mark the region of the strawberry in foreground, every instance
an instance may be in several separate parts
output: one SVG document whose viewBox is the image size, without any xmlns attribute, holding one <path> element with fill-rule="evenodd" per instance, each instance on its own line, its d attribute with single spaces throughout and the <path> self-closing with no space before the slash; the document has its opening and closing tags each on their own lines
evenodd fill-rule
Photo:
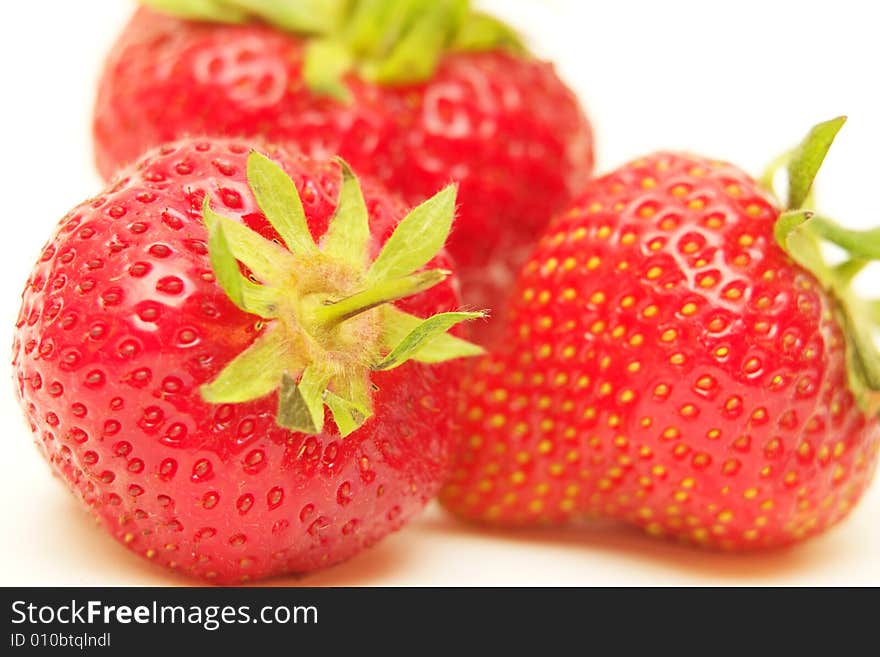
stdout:
<svg viewBox="0 0 880 657">
<path fill-rule="evenodd" d="M 466 302 L 480 308 L 497 303 L 508 294 L 514 277 L 552 213 L 562 208 L 589 178 L 593 164 L 591 128 L 571 91 L 561 82 L 550 65 L 528 56 L 510 29 L 491 17 L 471 11 L 462 0 L 359 0 L 355 2 L 288 0 L 246 2 L 239 0 L 152 0 L 143 2 L 169 15 L 143 7 L 136 13 L 109 54 L 96 102 L 94 132 L 98 166 L 105 178 L 156 144 L 191 135 L 263 136 L 274 143 L 291 144 L 318 158 L 339 154 L 357 171 L 375 176 L 413 205 L 454 180 L 460 184 L 460 212 L 449 248 L 459 267 Z"/>
<path fill-rule="evenodd" d="M 801 208 L 843 118 L 817 126 L 789 159 L 789 210 L 781 211 L 776 200 L 742 171 L 728 164 L 690 155 L 658 152 L 592 182 L 567 213 L 557 217 L 519 277 L 504 347 L 484 359 L 466 385 L 469 401 L 463 409 L 462 445 L 451 482 L 441 495 L 447 507 L 464 518 L 507 525 L 560 523 L 590 514 L 624 519 L 657 536 L 670 536 L 706 546 L 736 550 L 789 544 L 820 532 L 844 517 L 859 499 L 874 473 L 880 437 L 876 413 L 880 368 L 866 308 L 850 291 L 849 281 L 869 260 L 880 257 L 876 233 L 855 234 Z M 824 238 L 847 249 L 850 260 L 832 269 L 821 258 L 817 243 Z"/>
<path fill-rule="evenodd" d="M 286 573 L 303 573 L 344 560 L 402 525 L 432 497 L 448 472 L 451 405 L 461 361 L 445 362 L 480 350 L 444 331 L 478 314 L 450 312 L 458 303 L 442 247 L 452 221 L 456 191 L 450 186 L 403 217 L 402 205 L 375 184 L 364 182 L 364 192 L 345 164 L 318 163 L 271 147 L 268 158 L 230 140 L 185 140 L 150 152 L 100 196 L 76 207 L 61 222 L 26 284 L 14 344 L 14 365 L 18 394 L 36 440 L 55 469 L 119 542 L 160 564 L 219 582 L 234 582 Z"/>
</svg>

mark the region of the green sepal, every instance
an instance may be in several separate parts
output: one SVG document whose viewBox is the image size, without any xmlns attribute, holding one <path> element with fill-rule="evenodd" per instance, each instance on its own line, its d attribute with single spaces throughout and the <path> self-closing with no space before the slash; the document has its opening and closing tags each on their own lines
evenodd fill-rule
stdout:
<svg viewBox="0 0 880 657">
<path fill-rule="evenodd" d="M 481 12 L 474 12 L 468 20 L 464 21 L 461 28 L 456 35 L 451 45 L 453 50 L 469 52 L 480 52 L 499 48 L 518 53 L 525 53 L 526 49 L 521 37 L 515 30 L 503 22 L 492 16 Z"/>
<path fill-rule="evenodd" d="M 880 326 L 880 300 L 874 300 L 866 301 L 865 303 L 867 312 L 872 324 Z"/>
<path fill-rule="evenodd" d="M 350 0 L 138 0 L 143 4 L 157 11 L 187 19 L 239 24 L 258 19 L 273 25 L 280 29 L 299 34 L 325 34 L 338 30 L 343 25 Z"/>
<path fill-rule="evenodd" d="M 875 391 L 880 391 L 880 354 L 878 354 L 872 331 L 873 325 L 856 321 L 854 317 L 870 316 L 870 311 L 863 311 L 859 306 L 860 300 L 848 298 L 843 314 L 844 327 L 847 338 L 852 344 L 852 348 L 848 350 L 858 370 L 859 380 L 854 392 L 859 392 L 862 387 Z"/>
<path fill-rule="evenodd" d="M 449 42 L 454 40 L 457 29 L 464 20 L 468 10 L 468 2 L 464 0 L 434 0 L 412 24 L 391 50 L 386 57 L 365 66 L 364 71 L 368 78 L 380 84 L 404 84 L 416 82 L 432 77 Z"/>
<path fill-rule="evenodd" d="M 238 263 L 233 254 L 223 223 L 216 222 L 210 232 L 208 243 L 210 260 L 217 282 L 231 301 L 240 309 L 267 319 L 278 315 L 279 301 L 273 289 L 253 283 L 242 275 Z"/>
<path fill-rule="evenodd" d="M 334 421 L 340 434 L 343 438 L 348 436 L 362 426 L 369 417 L 369 413 L 330 391 L 325 394 L 325 402 L 332 415 Z"/>
<path fill-rule="evenodd" d="M 309 230 L 300 197 L 295 185 L 283 168 L 269 158 L 256 151 L 252 151 L 247 158 L 247 177 L 249 185 L 263 214 L 282 239 L 290 251 L 297 254 L 312 254 L 317 252 L 317 248 Z"/>
<path fill-rule="evenodd" d="M 303 34 L 327 34 L 339 29 L 343 22 L 349 5 L 349 0 L 213 0 L 216 5 L 231 5 L 253 16 L 287 31 Z"/>
<path fill-rule="evenodd" d="M 162 13 L 168 14 L 191 20 L 199 20 L 237 24 L 245 22 L 249 19 L 248 13 L 237 8 L 230 3 L 217 0 L 138 0 L 142 4 Z"/>
<path fill-rule="evenodd" d="M 819 124 L 813 127 L 801 144 L 792 151 L 787 167 L 788 177 L 788 200 L 787 207 L 791 210 L 800 209 L 808 198 L 815 178 L 821 166 L 834 139 L 846 120 L 845 115 Z"/>
<path fill-rule="evenodd" d="M 341 436 L 346 437 L 363 425 L 373 415 L 368 376 L 354 376 L 338 376 L 333 378 L 325 395 L 325 402 L 331 413 Z"/>
<path fill-rule="evenodd" d="M 214 380 L 200 387 L 200 393 L 205 401 L 216 404 L 227 403 L 241 403 L 260 398 L 276 390 L 281 384 L 283 373 L 290 367 L 291 354 L 281 326 L 274 324 L 265 328 L 248 349 L 236 356 L 220 373 Z"/>
<path fill-rule="evenodd" d="M 344 81 L 344 76 L 354 68 L 355 59 L 345 44 L 335 37 L 327 37 L 314 40 L 307 45 L 305 55 L 303 67 L 303 76 L 309 89 L 317 95 L 327 96 L 343 103 L 351 102 L 351 93 Z"/>
<path fill-rule="evenodd" d="M 820 245 L 814 233 L 810 230 L 811 212 L 804 210 L 790 210 L 780 214 L 774 226 L 774 234 L 777 242 L 789 255 L 796 262 L 813 273 L 818 279 L 826 281 L 831 278 L 831 273 L 821 252 Z"/>
<path fill-rule="evenodd" d="M 393 3 L 386 0 L 357 0 L 345 27 L 344 38 L 351 51 L 359 58 L 378 57 L 389 45 L 397 42 L 411 18 L 430 0 L 397 0 Z"/>
<path fill-rule="evenodd" d="M 486 352 L 482 347 L 448 333 L 442 333 L 432 337 L 424 342 L 415 352 L 410 355 L 410 359 L 421 363 L 434 364 L 454 359 L 479 356 Z M 382 308 L 385 334 L 384 347 L 390 352 L 420 325 L 425 320 L 400 310 L 391 304 Z"/>
<path fill-rule="evenodd" d="M 351 265 L 353 269 L 360 272 L 364 271 L 369 247 L 370 234 L 368 213 L 363 195 L 357 178 L 344 160 L 336 158 L 343 175 L 336 210 L 329 223 L 328 229 L 322 242 L 322 250 L 328 256 L 339 259 Z"/>
<path fill-rule="evenodd" d="M 302 375 L 298 383 L 287 373 L 283 375 L 278 399 L 277 424 L 288 429 L 308 434 L 318 434 L 323 431 L 324 421 L 324 396 L 326 388 L 332 376 L 318 365 L 310 365 L 303 370 Z"/>
<path fill-rule="evenodd" d="M 422 267 L 438 253 L 447 240 L 454 219 L 457 189 L 457 185 L 450 185 L 412 210 L 397 226 L 368 271 L 367 282 L 373 282 L 404 277 Z"/>
<path fill-rule="evenodd" d="M 209 199 L 206 195 L 202 210 L 203 219 L 210 237 L 217 226 L 222 227 L 226 247 L 236 259 L 246 265 L 262 283 L 276 283 L 284 280 L 286 274 L 295 264 L 292 254 L 280 245 L 263 237 L 243 224 L 218 214 L 211 209 Z"/>
<path fill-rule="evenodd" d="M 449 312 L 438 314 L 423 320 L 410 331 L 386 356 L 371 368 L 377 371 L 392 369 L 401 365 L 411 358 L 433 340 L 460 322 L 486 317 L 482 312 Z"/>
</svg>

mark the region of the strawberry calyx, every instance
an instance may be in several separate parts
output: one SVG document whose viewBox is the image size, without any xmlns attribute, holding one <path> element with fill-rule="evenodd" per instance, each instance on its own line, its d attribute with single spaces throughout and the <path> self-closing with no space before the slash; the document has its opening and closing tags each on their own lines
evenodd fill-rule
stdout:
<svg viewBox="0 0 880 657">
<path fill-rule="evenodd" d="M 871 261 L 880 260 L 880 228 L 862 231 L 850 230 L 815 212 L 811 209 L 813 183 L 831 145 L 847 118 L 841 116 L 814 126 L 799 146 L 775 161 L 761 180 L 771 191 L 776 172 L 784 166 L 788 183 L 786 210 L 781 213 L 774 227 L 775 239 L 794 261 L 812 273 L 833 299 L 835 312 L 846 336 L 846 354 L 849 385 L 860 407 L 867 412 L 877 412 L 880 408 L 880 356 L 873 334 L 880 325 L 880 301 L 867 301 L 859 297 L 852 288 L 852 281 Z M 834 244 L 846 253 L 846 259 L 834 266 L 827 262 L 822 251 L 822 242 Z"/>
<path fill-rule="evenodd" d="M 513 29 L 490 15 L 472 10 L 470 0 L 263 0 L 139 0 L 144 4 L 158 11 L 187 19 L 239 24 L 257 20 L 308 38 L 303 72 L 305 80 L 313 92 L 348 102 L 350 94 L 344 82 L 345 75 L 352 72 L 367 80 L 386 85 L 408 84 L 430 79 L 444 53 L 456 51 L 487 51 L 501 49 L 523 52 L 522 41 Z"/>
<path fill-rule="evenodd" d="M 482 354 L 482 348 L 447 333 L 456 324 L 486 316 L 480 312 L 444 312 L 425 319 L 401 311 L 392 302 L 420 293 L 445 280 L 451 272 L 439 269 L 422 270 L 444 245 L 452 226 L 457 188 L 451 185 L 415 208 L 402 219 L 373 262 L 368 257 L 370 234 L 368 213 L 357 179 L 345 162 L 338 160 L 343 175 L 336 212 L 319 244 L 313 240 L 295 184 L 277 163 L 253 150 L 247 160 L 247 181 L 263 214 L 284 243 L 269 240 L 240 223 L 216 213 L 206 195 L 202 215 L 209 234 L 208 245 L 211 265 L 218 283 L 235 306 L 255 316 L 258 337 L 200 391 L 207 403 L 244 403 L 278 391 L 278 425 L 311 435 L 322 432 L 326 405 L 343 437 L 358 429 L 372 414 L 372 384 L 369 373 L 395 368 L 409 361 L 435 363 Z"/>
</svg>

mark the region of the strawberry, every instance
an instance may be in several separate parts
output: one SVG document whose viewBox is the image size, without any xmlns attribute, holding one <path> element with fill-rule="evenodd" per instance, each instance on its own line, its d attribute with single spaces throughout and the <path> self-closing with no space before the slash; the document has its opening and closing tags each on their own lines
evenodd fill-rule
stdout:
<svg viewBox="0 0 880 657">
<path fill-rule="evenodd" d="M 576 99 L 548 64 L 528 56 L 508 27 L 487 16 L 472 12 L 459 0 L 413 0 L 310 3 L 277 0 L 258 3 L 233 0 L 151 0 L 145 3 L 175 16 L 141 7 L 110 52 L 100 84 L 93 120 L 97 165 L 105 178 L 151 146 L 187 135 L 263 136 L 275 143 L 294 144 L 312 156 L 342 155 L 357 171 L 375 176 L 414 205 L 454 179 L 460 183 L 461 210 L 449 248 L 459 267 L 467 304 L 486 308 L 508 293 L 514 276 L 552 213 L 562 208 L 587 180 L 593 166 L 592 131 Z"/>
<path fill-rule="evenodd" d="M 217 582 L 234 582 L 286 573 L 303 573 L 344 560 L 404 524 L 435 494 L 447 469 L 450 447 L 450 406 L 460 365 L 446 360 L 478 353 L 478 348 L 443 331 L 477 314 L 448 312 L 458 301 L 442 246 L 452 220 L 456 190 L 450 186 L 405 216 L 399 200 L 366 180 L 362 191 L 347 166 L 314 161 L 266 146 L 267 157 L 229 139 L 199 139 L 160 146 L 127 170 L 101 195 L 74 208 L 59 224 L 27 282 L 16 328 L 13 363 L 18 395 L 37 443 L 54 469 L 117 540 L 156 563 Z"/>
<path fill-rule="evenodd" d="M 503 345 L 482 360 L 465 384 L 467 400 L 462 409 L 461 450 L 442 498 L 448 509 L 467 519 L 507 525 L 556 523 L 597 515 L 626 520 L 653 534 L 724 549 L 766 548 L 795 542 L 824 530 L 847 515 L 868 485 L 876 464 L 880 434 L 875 409 L 880 380 L 877 354 L 861 318 L 862 305 L 849 290 L 848 281 L 869 259 L 880 256 L 876 235 L 853 233 L 800 208 L 842 118 L 817 126 L 789 161 L 789 210 L 781 211 L 778 202 L 745 173 L 730 164 L 691 155 L 664 152 L 645 157 L 593 181 L 571 207 L 554 220 L 518 279 Z M 824 238 L 846 247 L 852 259 L 835 269 L 824 264 L 816 244 Z"/>
</svg>

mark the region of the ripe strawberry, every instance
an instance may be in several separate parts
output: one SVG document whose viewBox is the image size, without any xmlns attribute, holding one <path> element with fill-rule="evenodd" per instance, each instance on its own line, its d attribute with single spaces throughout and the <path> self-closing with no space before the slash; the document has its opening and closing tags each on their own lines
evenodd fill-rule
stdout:
<svg viewBox="0 0 880 657">
<path fill-rule="evenodd" d="M 593 181 L 567 212 L 557 216 L 519 277 L 503 346 L 483 360 L 465 385 L 469 397 L 462 413 L 462 446 L 450 485 L 441 494 L 446 507 L 465 518 L 501 524 L 561 523 L 587 514 L 626 519 L 651 533 L 729 550 L 780 546 L 820 532 L 845 516 L 864 492 L 876 465 L 880 432 L 871 404 L 880 383 L 877 352 L 855 318 L 860 306 L 848 289 L 848 279 L 870 258 L 880 256 L 875 237 L 850 233 L 801 209 L 781 213 L 775 200 L 742 171 L 729 164 L 690 155 L 658 152 Z M 818 126 L 791 159 L 790 208 L 801 207 L 820 163 L 843 118 Z M 819 236 L 849 247 L 854 260 L 837 270 L 825 267 L 815 246 Z"/>
<path fill-rule="evenodd" d="M 234 8 L 246 2 L 198 2 L 204 15 L 182 0 L 153 0 L 145 3 L 179 16 L 174 18 L 142 7 L 133 17 L 109 55 L 98 94 L 93 124 L 98 166 L 105 178 L 151 146 L 187 135 L 265 136 L 274 143 L 294 144 L 312 156 L 342 155 L 358 171 L 373 175 L 414 204 L 454 179 L 460 184 L 461 210 L 449 248 L 459 266 L 466 302 L 479 308 L 493 304 L 508 293 L 514 276 L 553 212 L 561 209 L 588 179 L 593 163 L 591 129 L 573 94 L 557 77 L 551 65 L 525 55 L 510 30 L 487 16 L 471 13 L 461 1 L 374 2 L 358 0 L 344 13 L 334 1 L 298 17 L 299 2 L 263 2 L 254 10 L 262 22 L 246 22 L 251 15 Z M 195 22 L 180 15 L 226 22 Z"/>
<path fill-rule="evenodd" d="M 302 573 L 346 559 L 405 523 L 434 495 L 448 466 L 451 382 L 460 369 L 456 363 L 428 365 L 478 352 L 477 347 L 442 332 L 474 313 L 444 313 L 458 303 L 441 248 L 452 219 L 456 193 L 449 187 L 402 219 L 402 205 L 374 183 L 364 183 L 364 197 L 346 166 L 321 163 L 271 147 L 271 160 L 232 140 L 187 140 L 159 147 L 123 173 L 103 194 L 74 208 L 61 222 L 26 284 L 14 342 L 14 368 L 19 398 L 37 442 L 52 465 L 119 542 L 160 564 L 223 583 L 293 572 Z"/>
</svg>

